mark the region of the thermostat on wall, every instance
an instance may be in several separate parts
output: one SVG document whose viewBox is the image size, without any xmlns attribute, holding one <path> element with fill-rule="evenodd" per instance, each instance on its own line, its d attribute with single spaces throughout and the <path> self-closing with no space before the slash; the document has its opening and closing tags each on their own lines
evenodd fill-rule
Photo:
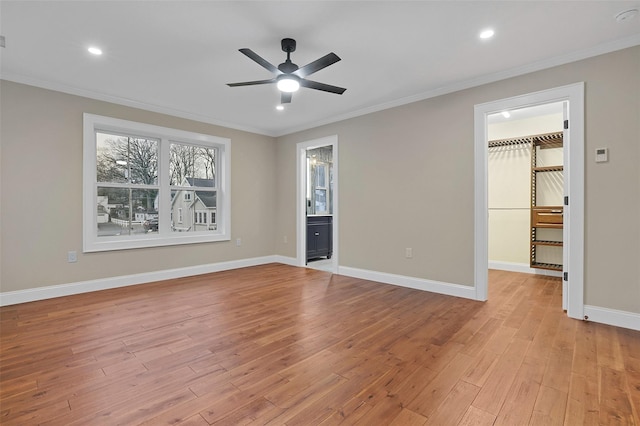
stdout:
<svg viewBox="0 0 640 426">
<path fill-rule="evenodd" d="M 608 148 L 598 148 L 596 149 L 595 162 L 598 163 L 603 162 L 607 162 L 608 160 Z"/>
</svg>

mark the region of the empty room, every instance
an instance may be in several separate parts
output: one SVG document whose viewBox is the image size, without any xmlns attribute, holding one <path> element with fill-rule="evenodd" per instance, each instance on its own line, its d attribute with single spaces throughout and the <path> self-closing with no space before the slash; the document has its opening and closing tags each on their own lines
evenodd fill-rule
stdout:
<svg viewBox="0 0 640 426">
<path fill-rule="evenodd" d="M 0 0 L 0 424 L 5 425 L 640 425 L 640 12 L 640 1 L 41 1 Z"/>
</svg>

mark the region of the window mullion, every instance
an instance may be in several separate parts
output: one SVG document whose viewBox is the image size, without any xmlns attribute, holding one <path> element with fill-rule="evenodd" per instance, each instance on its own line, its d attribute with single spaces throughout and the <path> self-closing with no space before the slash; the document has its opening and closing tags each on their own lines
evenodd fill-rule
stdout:
<svg viewBox="0 0 640 426">
<path fill-rule="evenodd" d="M 170 232 L 171 212 L 171 196 L 169 162 L 170 164 L 170 141 L 166 138 L 162 138 L 160 142 L 159 165 L 158 170 L 159 168 L 158 182 L 160 186 L 159 195 L 159 204 L 158 208 L 159 218 L 159 234 L 167 234 Z"/>
</svg>

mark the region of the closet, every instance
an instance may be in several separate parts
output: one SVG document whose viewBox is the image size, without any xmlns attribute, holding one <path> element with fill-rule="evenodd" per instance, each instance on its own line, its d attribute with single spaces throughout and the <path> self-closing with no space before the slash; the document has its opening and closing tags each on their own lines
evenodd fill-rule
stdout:
<svg viewBox="0 0 640 426">
<path fill-rule="evenodd" d="M 527 267 L 536 270 L 562 271 L 563 201 L 564 188 L 563 171 L 563 131 L 554 132 L 494 140 L 489 141 L 490 192 L 489 207 L 490 235 L 493 227 L 493 236 L 490 236 L 490 259 L 499 263 Z"/>
</svg>

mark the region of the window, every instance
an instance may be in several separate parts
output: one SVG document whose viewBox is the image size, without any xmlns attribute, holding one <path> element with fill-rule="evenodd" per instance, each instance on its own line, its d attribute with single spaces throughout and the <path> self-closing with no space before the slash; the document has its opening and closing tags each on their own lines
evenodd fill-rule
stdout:
<svg viewBox="0 0 640 426">
<path fill-rule="evenodd" d="M 315 177 L 315 210 L 316 214 L 325 214 L 329 212 L 327 196 L 327 165 L 318 163 L 315 167 L 316 174 Z"/>
<path fill-rule="evenodd" d="M 229 139 L 88 114 L 84 114 L 84 172 L 83 176 L 84 206 L 84 252 L 230 240 L 230 235 L 230 143 Z"/>
<path fill-rule="evenodd" d="M 205 211 L 197 211 L 196 214 L 196 223 L 199 224 L 207 224 L 207 212 Z"/>
<path fill-rule="evenodd" d="M 208 210 L 200 210 L 196 212 L 195 223 L 197 229 L 205 229 L 213 231 L 217 229 L 215 222 L 215 212 Z M 209 223 L 209 216 L 212 219 Z"/>
</svg>

